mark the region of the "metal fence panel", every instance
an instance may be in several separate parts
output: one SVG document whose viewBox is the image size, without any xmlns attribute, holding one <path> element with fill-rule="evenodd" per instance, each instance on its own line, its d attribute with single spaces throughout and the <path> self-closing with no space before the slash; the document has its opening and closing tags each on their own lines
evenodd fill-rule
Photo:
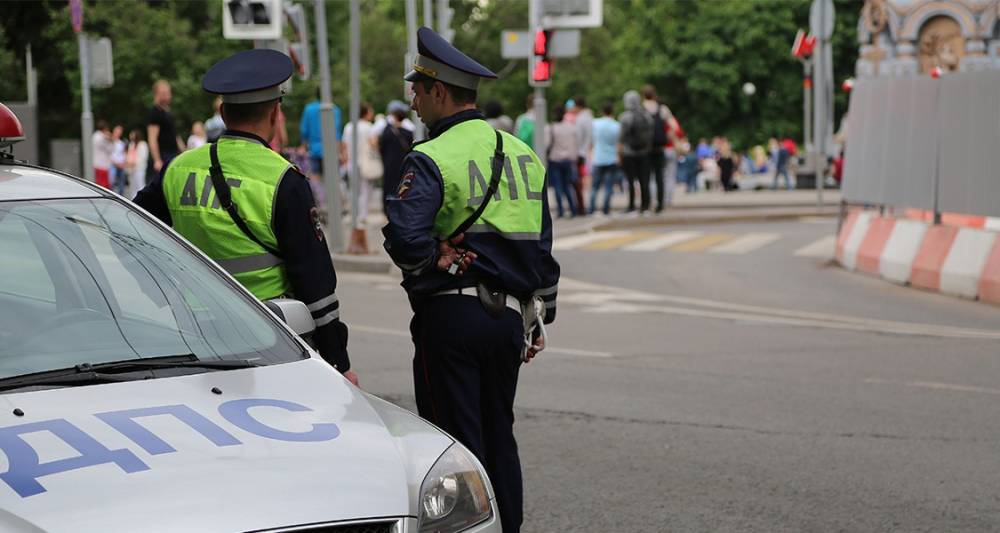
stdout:
<svg viewBox="0 0 1000 533">
<path fill-rule="evenodd" d="M 927 77 L 894 79 L 887 96 L 891 102 L 898 99 L 901 103 L 887 125 L 891 132 L 892 163 L 887 170 L 886 180 L 891 190 L 886 193 L 886 204 L 901 207 L 912 207 L 924 209 L 933 209 L 933 198 L 937 161 L 938 123 L 934 112 L 940 88 L 934 79 Z"/>
<path fill-rule="evenodd" d="M 939 210 L 956 213 L 1000 216 L 1000 166 L 995 163 L 1000 155 L 1000 95 L 1000 73 L 992 72 L 952 74 L 941 79 L 942 95 L 940 102 L 940 159 Z"/>
<path fill-rule="evenodd" d="M 842 194 L 844 199 L 853 202 L 865 202 L 867 195 L 865 189 L 866 180 L 871 178 L 865 172 L 866 151 L 869 144 L 869 112 L 870 104 L 873 98 L 874 84 L 866 78 L 858 81 L 851 94 L 849 105 L 847 139 L 845 150 L 844 175 L 842 186 Z"/>
<path fill-rule="evenodd" d="M 936 87 L 929 79 L 899 78 L 862 79 L 853 90 L 850 104 L 849 125 L 845 157 L 844 198 L 852 202 L 873 203 L 897 206 L 932 208 L 935 165 L 935 127 L 933 113 Z"/>
<path fill-rule="evenodd" d="M 857 84 L 851 98 L 843 194 L 848 201 L 927 209 L 964 214 L 1000 216 L 1000 72 L 950 73 L 937 80 L 924 76 L 916 77 L 863 79 Z"/>
</svg>

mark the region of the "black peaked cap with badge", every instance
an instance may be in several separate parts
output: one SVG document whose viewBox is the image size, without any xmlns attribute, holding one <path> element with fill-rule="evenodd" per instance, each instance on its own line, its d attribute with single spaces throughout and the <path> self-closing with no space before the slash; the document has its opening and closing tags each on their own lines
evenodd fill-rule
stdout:
<svg viewBox="0 0 1000 533">
<path fill-rule="evenodd" d="M 282 84 L 292 76 L 294 68 L 291 59 L 286 55 L 275 50 L 265 49 L 253 49 L 237 53 L 214 64 L 203 77 L 202 86 L 206 92 L 221 95 L 224 103 L 237 104 L 246 104 L 264 102 L 281 98 L 284 94 Z"/>
<path fill-rule="evenodd" d="M 426 27 L 422 27 L 417 31 L 418 45 L 418 55 L 411 71 L 403 78 L 407 81 L 413 81 L 422 75 L 453 85 L 469 89 L 476 90 L 481 79 L 498 79 L 496 74 L 456 48 L 436 32 Z"/>
</svg>

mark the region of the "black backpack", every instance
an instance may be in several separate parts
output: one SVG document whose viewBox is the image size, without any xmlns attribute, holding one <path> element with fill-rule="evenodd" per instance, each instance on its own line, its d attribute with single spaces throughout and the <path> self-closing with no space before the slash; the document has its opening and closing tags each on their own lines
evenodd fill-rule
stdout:
<svg viewBox="0 0 1000 533">
<path fill-rule="evenodd" d="M 627 121 L 623 115 L 622 120 L 622 129 L 621 142 L 632 150 L 638 152 L 648 150 L 651 144 L 650 130 L 649 130 L 652 120 L 652 116 L 647 113 L 644 110 L 641 109 L 628 112 L 632 114 Z"/>
<path fill-rule="evenodd" d="M 652 114 L 654 126 L 653 137 L 653 143 L 654 147 L 664 147 L 668 142 L 668 138 L 666 130 L 666 123 L 662 116 L 661 112 L 662 108 L 658 108 L 656 112 Z"/>
</svg>

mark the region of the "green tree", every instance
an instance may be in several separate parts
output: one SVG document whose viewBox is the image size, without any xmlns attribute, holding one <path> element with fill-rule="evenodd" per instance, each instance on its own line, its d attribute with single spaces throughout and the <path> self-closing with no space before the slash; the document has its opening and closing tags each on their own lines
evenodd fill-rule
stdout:
<svg viewBox="0 0 1000 533">
<path fill-rule="evenodd" d="M 809 0 L 751 0 L 711 1 L 657 0 L 610 0 L 604 3 L 604 26 L 584 30 L 580 57 L 556 60 L 552 86 L 546 93 L 551 105 L 582 94 L 593 108 L 610 99 L 620 107 L 622 93 L 651 82 L 691 136 L 727 135 L 741 148 L 779 134 L 800 139 L 802 107 L 801 66 L 787 53 L 796 30 L 808 26 Z M 131 126 L 142 126 L 151 103 L 151 84 L 160 77 L 171 81 L 174 91 L 173 111 L 184 133 L 193 121 L 210 117 L 212 96 L 201 91 L 200 78 L 213 63 L 253 44 L 222 39 L 220 2 L 173 0 L 85 0 L 85 31 L 90 35 L 111 37 L 115 56 L 115 86 L 92 91 L 94 116 Z M 0 68 L 16 75 L 0 77 L 0 99 L 23 99 L 23 46 L 31 44 L 39 74 L 40 129 L 43 158 L 50 138 L 79 136 L 80 93 L 78 51 L 65 0 L 4 2 L 4 16 L 0 18 Z M 528 0 L 451 0 L 456 45 L 502 75 L 499 81 L 481 84 L 480 101 L 499 100 L 511 116 L 522 112 L 527 94 L 527 61 L 500 58 L 500 33 L 506 29 L 528 30 Z M 402 97 L 406 45 L 405 4 L 398 0 L 364 0 L 362 4 L 361 97 L 381 112 L 389 100 Z M 328 41 L 333 99 L 348 120 L 349 72 L 349 9 L 346 1 L 327 1 Z M 857 51 L 856 30 L 860 6 L 856 0 L 836 0 L 837 22 L 833 41 L 836 85 L 853 72 Z M 313 42 L 314 77 L 307 81 L 294 79 L 284 104 L 290 141 L 298 143 L 298 121 L 304 105 L 317 97 L 318 78 Z M 315 38 L 312 2 L 300 0 L 307 8 L 310 38 Z M 757 86 L 756 95 L 748 98 L 739 88 L 748 80 Z M 846 110 L 847 96 L 837 91 L 837 116 Z"/>
</svg>

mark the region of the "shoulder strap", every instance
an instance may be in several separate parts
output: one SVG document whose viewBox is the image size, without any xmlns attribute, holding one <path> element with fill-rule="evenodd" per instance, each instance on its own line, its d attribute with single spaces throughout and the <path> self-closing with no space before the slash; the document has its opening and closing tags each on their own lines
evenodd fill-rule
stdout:
<svg viewBox="0 0 1000 533">
<path fill-rule="evenodd" d="M 474 212 L 465 220 L 448 236 L 446 240 L 450 240 L 469 229 L 479 218 L 482 214 L 495 194 L 499 186 L 502 171 L 504 163 L 503 144 L 502 137 L 499 131 L 495 130 L 496 139 L 496 147 L 491 162 L 491 174 L 490 181 L 483 200 Z"/>
<path fill-rule="evenodd" d="M 269 246 L 261 241 L 251 230 L 239 214 L 237 205 L 232 200 L 230 187 L 226 181 L 221 168 L 217 153 L 218 142 L 210 144 L 210 157 L 211 161 L 210 174 L 214 189 L 222 207 L 227 211 L 233 221 L 242 232 L 255 243 L 271 254 L 282 259 L 281 253 L 274 248 Z"/>
</svg>

